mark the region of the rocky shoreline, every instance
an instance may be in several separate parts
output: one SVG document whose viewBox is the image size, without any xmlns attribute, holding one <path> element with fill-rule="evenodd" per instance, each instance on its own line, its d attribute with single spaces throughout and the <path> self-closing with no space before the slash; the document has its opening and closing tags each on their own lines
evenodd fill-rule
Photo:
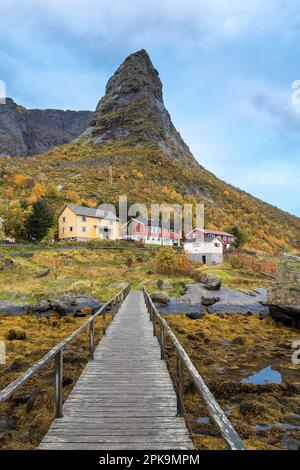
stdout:
<svg viewBox="0 0 300 470">
<path fill-rule="evenodd" d="M 12 300 L 4 300 L 0 301 L 0 316 L 17 316 L 27 314 L 32 314 L 38 316 L 48 316 L 52 313 L 55 313 L 60 316 L 76 316 L 74 317 L 84 316 L 95 313 L 102 305 L 101 301 L 88 294 L 84 295 L 75 295 L 67 294 L 61 297 L 45 300 L 40 300 L 37 304 L 33 304 L 25 300 L 18 299 Z"/>
</svg>

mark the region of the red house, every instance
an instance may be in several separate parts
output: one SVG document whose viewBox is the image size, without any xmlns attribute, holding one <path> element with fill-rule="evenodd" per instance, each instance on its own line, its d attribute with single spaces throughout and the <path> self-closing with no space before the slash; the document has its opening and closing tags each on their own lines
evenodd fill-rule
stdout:
<svg viewBox="0 0 300 470">
<path fill-rule="evenodd" d="M 223 244 L 223 246 L 225 250 L 229 249 L 232 244 L 234 243 L 235 239 L 235 238 L 232 234 L 222 231 L 211 229 L 204 229 L 196 228 L 190 232 L 185 236 L 186 240 L 191 240 L 203 237 L 205 239 L 214 239 L 216 236 Z"/>
<path fill-rule="evenodd" d="M 128 240 L 137 241 L 147 244 L 158 244 L 166 246 L 180 246 L 180 241 L 182 238 L 182 231 L 174 227 L 173 223 L 166 224 L 160 220 L 156 221 L 133 218 L 122 227 L 122 234 L 120 238 Z"/>
</svg>

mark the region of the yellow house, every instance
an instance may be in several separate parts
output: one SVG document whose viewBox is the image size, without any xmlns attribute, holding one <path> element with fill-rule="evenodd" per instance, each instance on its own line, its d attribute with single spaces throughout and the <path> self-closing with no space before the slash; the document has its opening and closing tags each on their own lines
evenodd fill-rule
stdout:
<svg viewBox="0 0 300 470">
<path fill-rule="evenodd" d="M 115 240 L 119 238 L 120 234 L 118 218 L 112 212 L 94 208 L 90 208 L 71 204 L 66 206 L 60 214 L 58 219 L 59 229 L 59 241 L 81 241 L 98 240 L 96 239 L 105 240 L 103 239 Z"/>
</svg>

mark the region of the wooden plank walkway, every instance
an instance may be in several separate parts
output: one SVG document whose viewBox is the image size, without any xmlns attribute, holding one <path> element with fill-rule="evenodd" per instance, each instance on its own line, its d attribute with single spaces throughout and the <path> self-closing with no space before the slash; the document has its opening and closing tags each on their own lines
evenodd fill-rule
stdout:
<svg viewBox="0 0 300 470">
<path fill-rule="evenodd" d="M 153 330 L 141 291 L 131 291 L 125 300 L 111 325 L 95 351 L 95 359 L 87 365 L 64 405 L 64 417 L 53 422 L 38 449 L 94 449 L 98 450 L 127 449 L 192 449 L 193 447 L 183 418 L 176 416 L 177 411 L 176 394 L 164 360 L 160 360 L 160 349 L 157 339 L 153 334 Z"/>
</svg>

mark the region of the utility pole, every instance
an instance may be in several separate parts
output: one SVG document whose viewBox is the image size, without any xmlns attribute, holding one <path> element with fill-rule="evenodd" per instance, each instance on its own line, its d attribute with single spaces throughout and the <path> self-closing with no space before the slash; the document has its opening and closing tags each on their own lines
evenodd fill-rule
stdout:
<svg viewBox="0 0 300 470">
<path fill-rule="evenodd" d="M 113 165 L 110 165 L 109 168 L 109 183 L 111 187 L 113 183 Z"/>
</svg>

